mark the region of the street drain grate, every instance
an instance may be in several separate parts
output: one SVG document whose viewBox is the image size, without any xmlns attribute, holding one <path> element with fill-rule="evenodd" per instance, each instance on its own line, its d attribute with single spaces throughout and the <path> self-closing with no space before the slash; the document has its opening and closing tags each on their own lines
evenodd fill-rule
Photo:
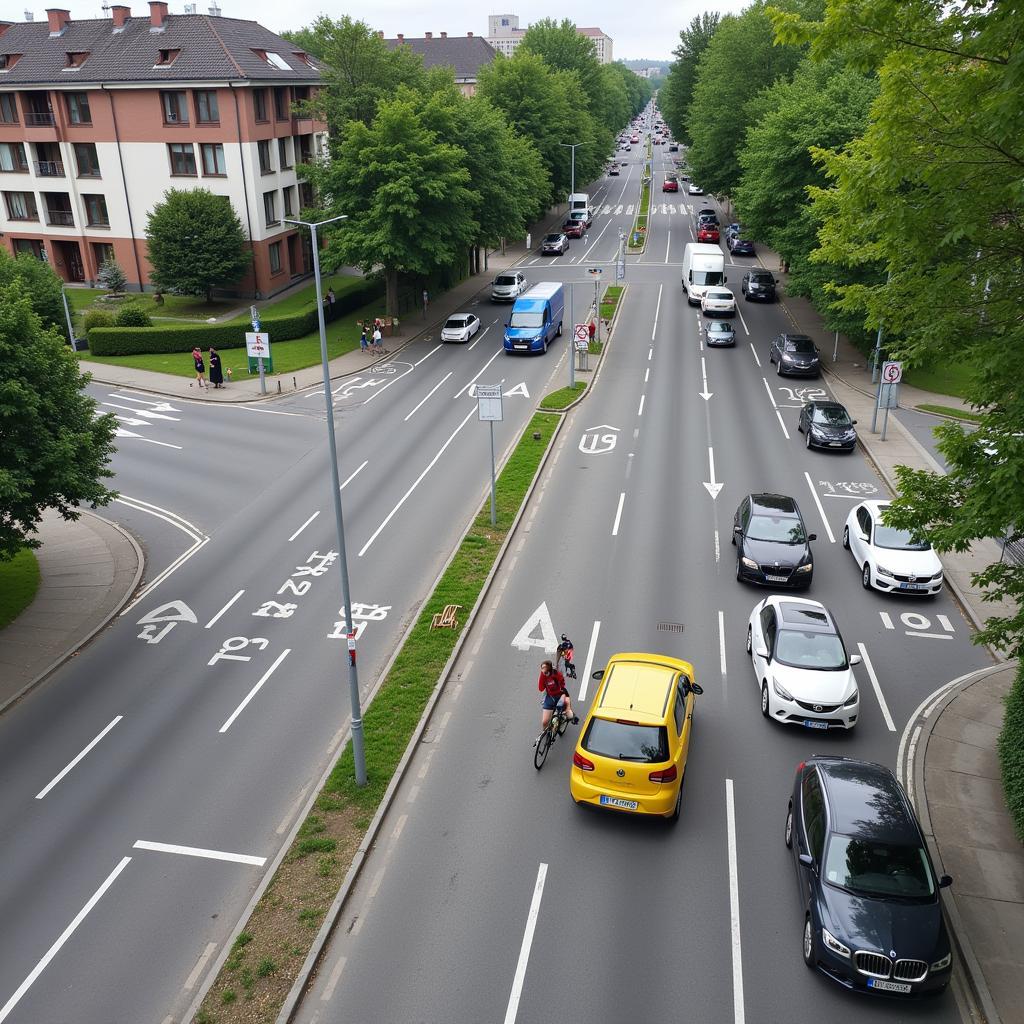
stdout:
<svg viewBox="0 0 1024 1024">
<path fill-rule="evenodd" d="M 656 628 L 660 631 L 667 631 L 677 633 L 683 633 L 684 629 L 684 624 L 671 622 L 659 622 Z"/>
</svg>

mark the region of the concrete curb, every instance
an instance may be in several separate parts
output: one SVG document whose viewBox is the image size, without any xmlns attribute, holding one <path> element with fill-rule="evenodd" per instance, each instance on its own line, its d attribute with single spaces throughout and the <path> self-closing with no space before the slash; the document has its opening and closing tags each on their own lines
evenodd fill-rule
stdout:
<svg viewBox="0 0 1024 1024">
<path fill-rule="evenodd" d="M 934 728 L 945 708 L 965 690 L 987 676 L 1007 669 L 1007 662 L 970 673 L 946 684 L 922 702 L 908 721 L 901 741 L 897 765 L 919 818 L 931 858 L 941 871 L 942 862 L 932 829 L 924 783 L 924 756 L 917 757 L 918 750 L 926 750 Z M 1001 1024 L 1001 1018 L 951 891 L 941 890 L 943 910 L 956 954 L 954 972 L 961 980 L 969 997 L 973 1000 L 972 1015 L 986 1024 Z"/>
<path fill-rule="evenodd" d="M 141 547 L 133 536 L 120 525 L 93 512 L 82 509 L 80 514 L 94 518 L 118 531 L 133 546 L 137 559 L 137 569 L 131 585 L 109 614 L 93 629 L 85 636 L 79 639 L 17 692 L 0 704 L 0 715 L 3 714 L 43 682 L 51 674 L 84 647 L 119 615 L 137 590 L 145 570 L 145 557 Z"/>
</svg>

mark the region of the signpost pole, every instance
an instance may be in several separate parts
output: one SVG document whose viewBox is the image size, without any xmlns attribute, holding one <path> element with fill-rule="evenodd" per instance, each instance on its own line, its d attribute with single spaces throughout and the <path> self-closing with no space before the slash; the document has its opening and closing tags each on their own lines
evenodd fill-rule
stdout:
<svg viewBox="0 0 1024 1024">
<path fill-rule="evenodd" d="M 266 388 L 264 362 L 262 355 L 257 357 L 259 373 L 260 387 L 261 394 L 266 394 Z M 251 320 L 253 332 L 258 334 L 261 330 L 261 323 L 258 311 L 256 305 L 251 305 Z"/>
<path fill-rule="evenodd" d="M 872 432 L 875 432 L 878 409 L 882 404 L 882 392 L 885 388 L 885 400 L 884 404 L 885 412 L 880 440 L 885 440 L 889 409 L 892 403 L 893 389 L 902 379 L 902 363 L 897 361 L 885 361 L 880 369 L 878 388 L 875 411 L 872 424 Z"/>
<path fill-rule="evenodd" d="M 475 385 L 475 392 L 478 402 L 478 420 L 483 421 L 488 421 L 490 429 L 490 468 L 491 472 L 490 505 L 490 518 L 492 526 L 496 526 L 496 467 L 494 443 L 494 421 L 501 421 L 503 417 L 501 385 Z"/>
<path fill-rule="evenodd" d="M 569 369 L 569 385 L 572 390 L 575 386 L 575 332 L 573 332 L 573 337 L 572 346 L 570 350 Z M 573 283 L 569 282 L 569 302 L 570 322 L 575 325 L 573 301 Z"/>
<path fill-rule="evenodd" d="M 491 478 L 490 509 L 490 519 L 492 527 L 496 526 L 496 479 L 495 462 L 494 439 L 494 420 L 489 421 L 490 435 Z"/>
</svg>

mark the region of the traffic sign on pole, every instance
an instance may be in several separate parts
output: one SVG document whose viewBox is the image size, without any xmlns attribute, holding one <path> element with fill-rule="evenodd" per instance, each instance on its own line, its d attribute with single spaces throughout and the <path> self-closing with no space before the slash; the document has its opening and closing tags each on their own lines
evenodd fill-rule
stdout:
<svg viewBox="0 0 1024 1024">
<path fill-rule="evenodd" d="M 587 324 L 582 324 L 578 323 L 574 325 L 574 337 L 577 342 L 589 343 L 589 328 Z"/>
<path fill-rule="evenodd" d="M 883 363 L 881 376 L 884 383 L 891 384 L 901 383 L 902 378 L 902 362 L 896 361 L 887 361 Z"/>
</svg>

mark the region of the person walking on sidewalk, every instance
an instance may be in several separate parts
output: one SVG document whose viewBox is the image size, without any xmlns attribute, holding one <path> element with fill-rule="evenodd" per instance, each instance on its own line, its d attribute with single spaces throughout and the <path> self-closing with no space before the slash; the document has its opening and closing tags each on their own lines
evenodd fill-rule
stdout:
<svg viewBox="0 0 1024 1024">
<path fill-rule="evenodd" d="M 375 354 L 386 354 L 387 350 L 383 346 L 381 330 L 379 326 L 375 326 L 372 337 L 373 341 L 373 345 L 372 349 Z"/>
<path fill-rule="evenodd" d="M 192 355 L 196 376 L 196 381 L 201 389 L 206 387 L 205 378 L 205 367 L 201 349 L 197 346 L 192 351 Z M 190 382 L 190 387 L 192 386 L 192 382 Z"/>
<path fill-rule="evenodd" d="M 363 354 L 367 354 L 369 351 L 369 345 L 366 326 L 364 324 L 361 328 L 360 345 L 360 349 Z"/>
<path fill-rule="evenodd" d="M 215 389 L 219 389 L 223 387 L 223 373 L 221 359 L 215 348 L 211 346 L 209 350 L 209 378 Z"/>
</svg>

